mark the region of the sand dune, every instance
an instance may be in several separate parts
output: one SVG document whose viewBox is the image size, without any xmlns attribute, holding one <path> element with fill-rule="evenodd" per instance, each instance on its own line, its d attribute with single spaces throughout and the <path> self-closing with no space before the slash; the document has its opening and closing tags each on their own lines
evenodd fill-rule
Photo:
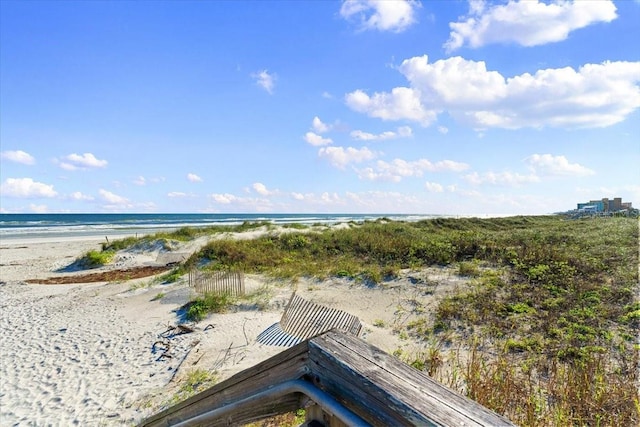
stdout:
<svg viewBox="0 0 640 427">
<path fill-rule="evenodd" d="M 72 239 L 60 241 L 14 241 L 0 245 L 0 382 L 0 425 L 118 425 L 136 423 L 170 402 L 184 376 L 192 369 L 216 371 L 219 379 L 224 379 L 281 351 L 282 347 L 263 345 L 256 342 L 256 336 L 278 321 L 294 289 L 304 298 L 357 315 L 364 324 L 362 338 L 386 351 L 415 345 L 393 333 L 394 324 L 409 321 L 410 311 L 402 311 L 417 301 L 427 308 L 439 294 L 446 293 L 460 281 L 454 276 L 443 275 L 442 285 L 424 293 L 415 284 L 415 272 L 408 272 L 405 279 L 386 284 L 385 288 L 367 288 L 345 280 L 276 282 L 260 276 L 246 276 L 247 292 L 262 288 L 268 289 L 268 299 L 261 309 L 244 303 L 231 313 L 212 315 L 197 324 L 190 324 L 193 333 L 176 334 L 169 329 L 182 321 L 177 310 L 193 296 L 186 279 L 167 285 L 146 278 L 126 281 L 85 284 L 50 285 L 26 284 L 24 280 L 88 272 L 59 272 L 87 251 L 99 247 L 100 239 Z M 119 255 L 111 269 L 152 264 L 157 257 L 157 247 Z M 191 243 L 179 251 L 194 251 L 202 241 Z M 431 275 L 443 274 L 432 270 Z"/>
</svg>

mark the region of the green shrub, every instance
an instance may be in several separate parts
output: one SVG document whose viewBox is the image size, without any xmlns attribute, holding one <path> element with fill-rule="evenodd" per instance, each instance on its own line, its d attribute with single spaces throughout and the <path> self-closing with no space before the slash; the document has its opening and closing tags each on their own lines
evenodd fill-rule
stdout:
<svg viewBox="0 0 640 427">
<path fill-rule="evenodd" d="M 298 250 L 306 247 L 310 243 L 309 239 L 305 236 L 301 234 L 295 233 L 288 233 L 280 236 L 280 242 L 282 246 L 285 250 Z"/>
<path fill-rule="evenodd" d="M 110 250 L 106 251 L 98 251 L 92 250 L 88 252 L 80 259 L 80 263 L 89 268 L 95 268 L 103 266 L 111 262 L 114 258 L 115 252 Z"/>
<path fill-rule="evenodd" d="M 116 252 L 120 250 L 126 249 L 133 246 L 137 243 L 143 240 L 143 238 L 133 237 L 127 237 L 122 239 L 118 239 L 110 242 L 108 240 L 102 244 L 102 251 L 109 251 Z"/>
<path fill-rule="evenodd" d="M 284 224 L 283 227 L 283 228 L 300 230 L 307 229 L 309 228 L 309 226 L 305 224 L 299 223 L 292 223 L 288 224 Z"/>
<path fill-rule="evenodd" d="M 177 239 L 178 240 L 187 240 L 185 241 L 191 240 L 197 237 L 199 233 L 197 229 L 192 227 L 182 227 L 171 234 L 172 237 Z"/>
<path fill-rule="evenodd" d="M 511 313 L 518 314 L 530 314 L 535 313 L 536 310 L 528 304 L 526 303 L 519 302 L 519 303 L 512 304 L 507 306 L 507 311 Z"/>
<path fill-rule="evenodd" d="M 180 387 L 175 395 L 168 402 L 169 405 L 174 405 L 179 402 L 183 401 L 199 392 L 208 388 L 216 384 L 218 380 L 218 376 L 217 372 L 213 372 L 202 369 L 196 369 L 188 372 L 184 378 L 180 381 Z"/>
<path fill-rule="evenodd" d="M 477 263 L 471 262 L 460 262 L 458 265 L 458 270 L 457 275 L 465 277 L 480 277 L 481 273 Z"/>
<path fill-rule="evenodd" d="M 229 293 L 206 293 L 205 295 L 194 300 L 187 304 L 186 315 L 187 319 L 193 321 L 201 321 L 210 313 L 222 313 L 227 312 L 230 307 L 234 304 L 235 300 Z"/>
<path fill-rule="evenodd" d="M 163 298 L 166 294 L 164 292 L 160 292 L 153 297 L 151 301 L 157 301 Z"/>
<path fill-rule="evenodd" d="M 173 283 L 179 280 L 186 272 L 181 268 L 176 268 L 171 271 L 161 276 L 160 279 L 163 283 Z"/>
</svg>

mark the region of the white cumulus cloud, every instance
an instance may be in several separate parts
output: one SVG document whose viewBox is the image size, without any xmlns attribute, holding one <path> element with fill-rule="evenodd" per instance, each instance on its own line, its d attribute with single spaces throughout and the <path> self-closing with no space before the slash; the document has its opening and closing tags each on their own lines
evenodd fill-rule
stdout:
<svg viewBox="0 0 640 427">
<path fill-rule="evenodd" d="M 266 70 L 262 70 L 262 71 L 252 74 L 252 76 L 255 80 L 257 84 L 270 94 L 274 94 L 273 93 L 275 86 L 276 75 L 270 73 Z"/>
<path fill-rule="evenodd" d="M 211 194 L 210 196 L 214 202 L 225 206 L 225 211 L 232 212 L 244 211 L 267 212 L 273 211 L 273 204 L 269 198 L 262 198 L 242 197 L 227 193 L 222 194 Z"/>
<path fill-rule="evenodd" d="M 529 183 L 535 183 L 540 181 L 540 178 L 535 174 L 523 175 L 523 174 L 508 172 L 495 173 L 497 172 L 488 172 L 481 174 L 474 172 L 463 177 L 469 183 L 473 185 L 478 185 L 487 184 L 501 186 L 520 186 Z"/>
<path fill-rule="evenodd" d="M 368 133 L 361 130 L 355 130 L 350 133 L 350 135 L 353 139 L 360 140 L 368 141 L 385 140 L 403 138 L 407 138 L 412 137 L 413 133 L 412 129 L 408 126 L 403 126 L 394 131 L 388 131 L 377 134 Z"/>
<path fill-rule="evenodd" d="M 70 170 L 70 171 L 82 169 L 103 168 L 107 166 L 108 162 L 105 160 L 101 160 L 95 157 L 95 155 L 91 153 L 85 153 L 81 155 L 74 153 L 61 159 L 59 162 L 60 167 L 66 170 Z"/>
<path fill-rule="evenodd" d="M 188 197 L 188 194 L 183 192 L 169 192 L 168 194 L 167 192 L 167 197 L 172 198 L 183 198 Z"/>
<path fill-rule="evenodd" d="M 111 205 L 122 206 L 126 206 L 130 205 L 129 200 L 125 198 L 107 190 L 99 189 L 99 194 L 103 201 L 107 202 Z"/>
<path fill-rule="evenodd" d="M 191 182 L 201 182 L 203 181 L 201 177 L 196 174 L 192 173 L 188 173 L 187 176 L 187 180 Z"/>
<path fill-rule="evenodd" d="M 35 181 L 31 178 L 7 178 L 0 186 L 0 194 L 7 197 L 24 198 L 43 198 L 41 197 L 49 198 L 56 197 L 57 193 L 54 189 L 53 185 L 46 184 Z"/>
<path fill-rule="evenodd" d="M 441 161 L 434 163 L 427 159 L 421 159 L 413 161 L 409 161 L 402 159 L 395 159 L 390 162 L 380 160 L 376 162 L 375 167 L 366 168 L 358 171 L 360 178 L 371 180 L 378 180 L 398 182 L 407 177 L 420 177 L 426 172 L 460 172 L 469 168 L 467 164 L 450 160 Z"/>
<path fill-rule="evenodd" d="M 74 200 L 81 201 L 90 201 L 95 199 L 92 196 L 84 194 L 81 192 L 77 191 L 70 194 L 69 197 Z"/>
<path fill-rule="evenodd" d="M 471 0 L 469 15 L 449 24 L 451 31 L 449 40 L 444 45 L 445 49 L 450 52 L 465 45 L 474 48 L 494 43 L 513 43 L 524 46 L 536 46 L 565 40 L 570 32 L 600 22 L 610 22 L 617 17 L 615 4 L 610 0 L 588 1 L 575 1 L 555 0 L 548 2 L 537 0 L 516 1 L 510 0 L 505 4 L 488 5 L 485 1 Z"/>
<path fill-rule="evenodd" d="M 420 6 L 420 2 L 413 0 L 344 0 L 340 10 L 340 16 L 348 20 L 357 20 L 361 30 L 373 30 L 397 32 L 402 32 L 416 22 L 416 11 Z"/>
<path fill-rule="evenodd" d="M 554 176 L 587 176 L 595 174 L 594 171 L 586 167 L 576 163 L 570 163 L 565 156 L 554 156 L 550 154 L 534 154 L 525 160 L 530 167 L 530 168 L 540 174 Z"/>
<path fill-rule="evenodd" d="M 508 78 L 495 71 L 488 70 L 484 61 L 467 60 L 460 57 L 454 57 L 430 63 L 425 55 L 404 60 L 398 68 L 411 84 L 411 88 L 401 87 L 393 88 L 390 92 L 376 93 L 371 97 L 359 89 L 346 95 L 347 105 L 354 110 L 371 116 L 389 120 L 412 120 L 427 125 L 435 120 L 438 112 L 446 111 L 457 120 L 480 130 L 493 127 L 509 129 L 553 127 L 576 128 L 606 127 L 622 121 L 640 106 L 640 62 L 605 62 L 601 64 L 586 64 L 576 70 L 570 67 L 539 70 L 533 74 L 526 73 Z"/>
<path fill-rule="evenodd" d="M 505 97 L 507 93 L 505 78 L 498 71 L 488 71 L 484 61 L 477 61 L 467 60 L 461 57 L 454 57 L 429 63 L 427 55 L 404 60 L 398 69 L 408 80 L 416 92 L 421 95 L 420 99 L 426 108 L 438 109 L 443 108 L 467 108 L 479 106 L 481 107 Z"/>
<path fill-rule="evenodd" d="M 305 134 L 304 139 L 308 144 L 315 146 L 322 146 L 329 145 L 333 143 L 333 141 L 331 138 L 327 138 L 323 137 L 322 136 L 310 131 Z"/>
<path fill-rule="evenodd" d="M 322 122 L 320 118 L 316 116 L 313 120 L 312 123 L 312 127 L 315 132 L 319 134 L 325 133 L 329 131 L 331 128 L 331 126 Z"/>
<path fill-rule="evenodd" d="M 375 93 L 371 96 L 360 90 L 349 93 L 345 96 L 345 101 L 348 107 L 358 112 L 365 113 L 370 116 L 386 120 L 399 120 L 404 119 L 416 121 L 424 125 L 428 125 L 436 119 L 438 111 L 430 110 L 423 105 L 420 98 L 420 93 L 412 88 L 402 87 L 397 87 L 392 89 L 390 93 Z"/>
<path fill-rule="evenodd" d="M 231 194 L 226 193 L 224 194 L 212 194 L 211 196 L 215 202 L 222 204 L 229 204 L 239 199 L 235 196 Z"/>
<path fill-rule="evenodd" d="M 469 165 L 465 163 L 451 160 L 443 160 L 432 164 L 429 170 L 435 172 L 460 172 L 468 169 Z"/>
<path fill-rule="evenodd" d="M 35 158 L 29 154 L 21 150 L 16 150 L 14 151 L 6 151 L 0 152 L 0 158 L 8 160 L 16 163 L 20 163 L 26 165 L 31 165 L 35 164 Z"/>
<path fill-rule="evenodd" d="M 263 196 L 268 196 L 273 194 L 273 192 L 267 189 L 267 188 L 263 183 L 257 182 L 252 185 L 253 190 L 259 194 Z"/>
<path fill-rule="evenodd" d="M 444 191 L 444 187 L 440 184 L 432 182 L 425 182 L 425 187 L 428 192 L 437 193 L 441 193 Z"/>
<path fill-rule="evenodd" d="M 145 186 L 147 183 L 147 181 L 145 177 L 143 176 L 138 176 L 137 178 L 133 180 L 133 183 L 136 185 L 141 186 Z"/>
<path fill-rule="evenodd" d="M 336 167 L 342 169 L 347 165 L 351 163 L 359 163 L 365 161 L 374 159 L 377 154 L 366 147 L 359 149 L 351 147 L 346 148 L 342 147 L 324 147 L 319 150 L 318 156 L 327 158 L 330 163 Z"/>
</svg>

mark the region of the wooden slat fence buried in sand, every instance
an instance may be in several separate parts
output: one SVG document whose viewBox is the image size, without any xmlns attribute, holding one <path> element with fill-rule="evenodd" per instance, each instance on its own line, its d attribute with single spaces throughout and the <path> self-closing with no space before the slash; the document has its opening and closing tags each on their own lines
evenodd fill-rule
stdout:
<svg viewBox="0 0 640 427">
<path fill-rule="evenodd" d="M 202 271 L 195 269 L 191 269 L 189 273 L 189 285 L 195 289 L 199 294 L 212 293 L 227 293 L 236 296 L 245 295 L 245 289 L 244 275 L 242 271 L 235 270 Z"/>
<path fill-rule="evenodd" d="M 303 340 L 315 336 L 332 329 L 339 329 L 356 336 L 360 333 L 362 326 L 358 318 L 341 310 L 326 307 L 322 305 L 311 302 L 304 299 L 294 293 L 289 302 L 280 321 L 280 325 L 283 331 L 290 335 Z"/>
</svg>

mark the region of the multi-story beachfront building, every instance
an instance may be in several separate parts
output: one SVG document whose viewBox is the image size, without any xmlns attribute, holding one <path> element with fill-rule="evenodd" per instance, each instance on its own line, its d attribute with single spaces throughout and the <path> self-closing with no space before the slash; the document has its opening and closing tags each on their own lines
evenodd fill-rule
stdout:
<svg viewBox="0 0 640 427">
<path fill-rule="evenodd" d="M 592 200 L 588 202 L 580 203 L 577 204 L 577 209 L 579 212 L 590 213 L 610 213 L 629 210 L 632 209 L 632 202 L 622 202 L 622 198 L 617 197 L 612 199 L 604 198 L 600 200 Z"/>
</svg>

